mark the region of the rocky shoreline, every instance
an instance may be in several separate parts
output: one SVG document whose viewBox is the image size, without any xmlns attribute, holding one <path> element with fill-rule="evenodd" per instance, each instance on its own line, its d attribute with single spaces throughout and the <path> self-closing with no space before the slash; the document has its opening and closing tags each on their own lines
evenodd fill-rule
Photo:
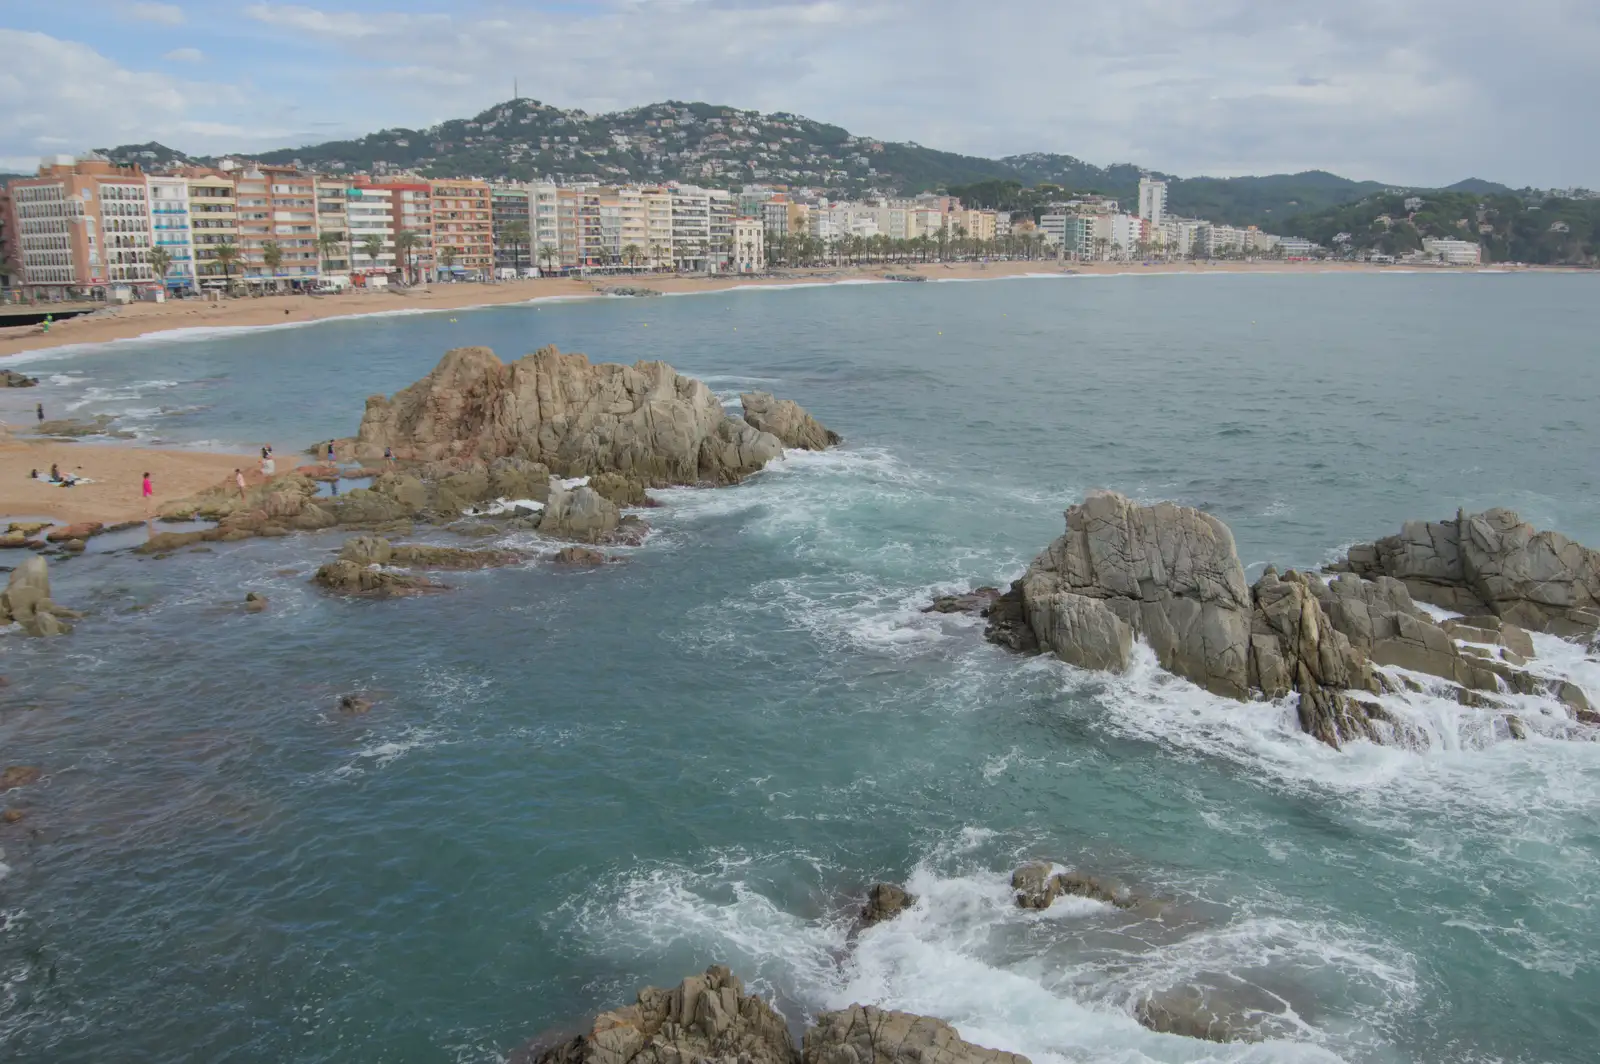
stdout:
<svg viewBox="0 0 1600 1064">
<path fill-rule="evenodd" d="M 391 597 L 447 590 L 415 570 L 456 570 L 514 564 L 531 555 L 390 542 L 429 526 L 476 537 L 528 531 L 553 541 L 549 560 L 577 567 L 608 562 L 600 547 L 638 545 L 650 530 L 636 510 L 654 506 L 647 489 L 674 486 L 725 486 L 737 483 L 783 457 L 786 448 L 821 450 L 841 440 L 794 402 L 758 392 L 743 395 L 743 416 L 731 415 L 703 382 L 679 375 L 667 363 L 606 364 L 547 347 L 508 365 L 484 347 L 448 351 L 429 375 L 392 397 L 370 397 L 357 435 L 334 443 L 339 452 L 369 465 L 351 474 L 334 465 L 307 465 L 241 488 L 232 478 L 160 509 L 162 520 L 205 523 L 192 530 L 154 531 L 133 551 L 158 558 L 206 544 L 320 531 L 364 532 L 345 544 L 338 559 L 319 568 L 313 582 L 330 591 L 369 597 Z M 56 530 L 40 539 L 45 524 L 13 525 L 0 545 L 68 556 L 83 552 L 88 538 L 112 530 L 96 523 Z M 17 590 L 19 605 L 5 608 L 30 634 L 53 635 L 70 630 L 55 619 L 64 613 L 34 607 L 27 590 Z M 323 495 L 323 484 L 348 477 L 370 478 L 370 487 Z M 35 582 L 45 559 L 37 554 L 11 578 Z"/>
<path fill-rule="evenodd" d="M 1600 720 L 1590 694 L 1572 682 L 1541 677 L 1526 667 L 1535 653 L 1529 630 L 1561 636 L 1600 654 L 1600 554 L 1555 533 L 1535 530 L 1506 509 L 1459 515 L 1451 522 L 1409 522 L 1399 535 L 1355 547 L 1324 576 L 1269 566 L 1254 585 L 1247 585 L 1229 528 L 1210 514 L 1169 503 L 1141 506 L 1116 493 L 1099 492 L 1066 511 L 1066 529 L 1004 593 L 989 587 L 935 601 L 930 612 L 976 612 L 987 618 L 986 639 L 1020 653 L 1048 653 L 1084 669 L 1118 671 L 1129 668 L 1135 639 L 1147 641 L 1163 668 L 1221 696 L 1242 700 L 1295 698 L 1300 729 L 1335 748 L 1350 740 L 1408 744 L 1416 738 L 1373 697 L 1405 689 L 1422 690 L 1417 674 L 1441 681 L 1460 704 L 1496 711 L 1508 738 L 1525 739 L 1530 728 L 1508 695 L 1547 695 L 1566 709 L 1569 726 L 1550 733 L 1592 740 Z M 1438 622 L 1417 601 L 1466 614 Z"/>
</svg>

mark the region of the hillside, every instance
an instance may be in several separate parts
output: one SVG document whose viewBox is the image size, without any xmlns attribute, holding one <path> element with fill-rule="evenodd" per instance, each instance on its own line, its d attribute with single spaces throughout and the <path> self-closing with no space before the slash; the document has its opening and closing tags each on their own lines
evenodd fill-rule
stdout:
<svg viewBox="0 0 1600 1064">
<path fill-rule="evenodd" d="M 1373 249 L 1397 255 L 1422 248 L 1422 238 L 1435 237 L 1475 240 L 1483 246 L 1485 262 L 1592 265 L 1600 260 L 1600 199 L 1573 200 L 1550 198 L 1531 204 L 1520 193 L 1489 195 L 1459 191 L 1442 190 L 1417 194 L 1422 203 L 1406 210 L 1407 193 L 1383 193 L 1356 202 L 1288 218 L 1284 232 L 1307 237 L 1326 246 L 1354 251 Z"/>
<path fill-rule="evenodd" d="M 473 117 L 447 121 L 427 129 L 390 128 L 355 139 L 269 151 L 257 157 L 268 163 L 293 163 L 331 173 L 418 171 L 433 177 L 476 176 L 496 180 L 684 181 L 732 189 L 751 182 L 817 187 L 840 197 L 947 190 L 976 205 L 1036 211 L 1065 192 L 1105 194 L 1133 207 L 1141 168 L 1128 162 L 1101 167 L 1064 154 L 1032 153 L 989 159 L 856 135 L 840 127 L 787 113 L 767 114 L 718 105 L 670 101 L 602 115 L 558 108 L 530 99 L 514 99 L 492 107 Z M 1382 182 L 1354 181 L 1321 171 L 1253 177 L 1167 177 L 1169 213 L 1286 232 L 1290 218 L 1317 217 L 1390 191 Z M 213 161 L 149 142 L 102 151 L 109 159 L 152 166 Z M 1501 185 L 1472 177 L 1444 191 L 1480 196 L 1516 195 Z"/>
</svg>

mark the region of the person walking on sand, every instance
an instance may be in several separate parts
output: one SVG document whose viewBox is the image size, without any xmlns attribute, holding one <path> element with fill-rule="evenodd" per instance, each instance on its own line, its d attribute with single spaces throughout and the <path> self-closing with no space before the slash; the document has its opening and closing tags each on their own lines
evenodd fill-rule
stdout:
<svg viewBox="0 0 1600 1064">
<path fill-rule="evenodd" d="M 153 487 L 151 475 L 148 471 L 142 474 L 142 482 L 141 493 L 147 524 L 150 519 L 153 494 Z"/>
<path fill-rule="evenodd" d="M 45 417 L 43 409 L 42 402 L 36 404 L 36 413 L 37 419 L 41 424 L 45 419 Z"/>
<path fill-rule="evenodd" d="M 245 478 L 242 469 L 236 468 L 235 473 L 235 480 L 241 495 L 241 499 L 247 498 Z"/>
<path fill-rule="evenodd" d="M 329 440 L 327 446 L 327 463 L 336 465 L 335 441 Z"/>
</svg>

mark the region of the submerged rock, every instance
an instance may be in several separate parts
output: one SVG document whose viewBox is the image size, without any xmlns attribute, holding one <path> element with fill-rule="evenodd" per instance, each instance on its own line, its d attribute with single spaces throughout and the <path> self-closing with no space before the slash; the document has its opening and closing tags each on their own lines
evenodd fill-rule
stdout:
<svg viewBox="0 0 1600 1064">
<path fill-rule="evenodd" d="M 38 780 L 42 774 L 41 770 L 35 766 L 9 766 L 0 772 L 0 792 L 32 784 Z"/>
<path fill-rule="evenodd" d="M 990 586 L 982 586 L 968 592 L 937 596 L 929 606 L 923 608 L 920 612 L 945 614 L 966 613 L 983 615 L 1001 595 L 1000 589 Z"/>
<path fill-rule="evenodd" d="M 551 557 L 559 564 L 576 567 L 604 565 L 609 559 L 603 552 L 586 547 L 576 546 L 570 546 L 561 549 Z"/>
<path fill-rule="evenodd" d="M 251 591 L 246 594 L 245 601 L 245 609 L 250 612 L 263 612 L 269 607 L 269 599 L 264 595 L 258 592 Z"/>
<path fill-rule="evenodd" d="M 340 712 L 349 715 L 363 715 L 369 712 L 375 704 L 372 700 L 360 694 L 346 694 L 339 697 L 338 706 Z"/>
<path fill-rule="evenodd" d="M 1054 873 L 1049 862 L 1033 862 L 1016 868 L 1011 877 L 1011 884 L 1018 907 L 1037 910 L 1047 909 L 1059 897 L 1066 895 L 1082 897 L 1112 905 L 1121 909 L 1131 909 L 1143 904 L 1145 900 L 1134 895 L 1118 882 L 1075 871 Z"/>
<path fill-rule="evenodd" d="M 876 883 L 869 889 L 866 902 L 860 914 L 859 921 L 861 927 L 869 927 L 894 918 L 915 904 L 917 898 L 899 886 L 888 883 Z"/>
<path fill-rule="evenodd" d="M 1147 996 L 1135 1008 L 1135 1016 L 1142 1025 L 1154 1031 L 1222 1043 L 1238 1041 L 1253 1042 L 1262 1040 L 1263 1036 L 1248 1011 L 1227 1000 L 1214 989 L 1191 986 L 1181 986 Z"/>
</svg>

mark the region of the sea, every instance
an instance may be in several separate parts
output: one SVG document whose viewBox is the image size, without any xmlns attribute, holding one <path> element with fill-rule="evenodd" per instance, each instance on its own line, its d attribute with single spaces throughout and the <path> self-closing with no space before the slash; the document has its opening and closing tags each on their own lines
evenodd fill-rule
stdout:
<svg viewBox="0 0 1600 1064">
<path fill-rule="evenodd" d="M 605 361 L 666 360 L 726 399 L 756 388 L 797 400 L 846 440 L 836 451 L 794 454 L 735 488 L 660 490 L 648 540 L 594 571 L 528 564 L 449 576 L 450 594 L 384 602 L 333 599 L 307 583 L 344 537 L 302 534 L 150 560 L 113 535 L 52 570 L 56 600 L 90 613 L 70 636 L 47 641 L 0 634 L 0 765 L 38 765 L 44 779 L 1 800 L 27 817 L 0 830 L 0 1061 L 494 1063 L 509 1049 L 722 962 L 801 1029 L 816 1012 L 861 1002 L 945 1018 L 969 1040 L 1051 1064 L 1070 1062 L 1560 1062 L 1595 1060 L 1600 1035 L 1600 743 L 1557 738 L 1554 704 L 1527 705 L 1532 737 L 1509 742 L 1490 717 L 1433 691 L 1389 698 L 1424 738 L 1411 747 L 1325 746 L 1298 731 L 1290 702 L 1236 704 L 1162 673 L 1143 648 L 1125 675 L 1094 673 L 986 645 L 977 619 L 920 613 L 934 595 L 1013 580 L 1063 527 L 1062 511 L 1095 488 L 1200 507 L 1228 523 L 1247 569 L 1315 567 L 1410 520 L 1504 505 L 1534 524 L 1600 546 L 1600 274 L 1288 274 L 1058 276 L 993 281 L 749 289 L 651 299 L 608 298 L 357 318 L 261 329 L 196 329 L 6 360 L 42 378 L 0 417 L 114 415 L 136 445 L 289 453 L 357 429 L 366 397 L 404 388 L 454 346 L 487 344 L 508 361 L 549 343 Z M 1011 869 L 1034 859 L 1117 879 L 1165 905 L 1158 917 L 1073 898 L 1027 913 L 1010 900 Z M 1247 1011 L 1264 1041 L 1220 1044 L 1147 1031 L 1133 1016 L 1139 1001 L 1191 986 Z M 918 904 L 901 918 L 858 933 L 853 922 L 869 883 L 905 883 Z M 1541 635 L 1537 667 L 1600 689 L 1600 661 Z M 370 696 L 370 714 L 341 714 L 346 692 Z M 241 611 L 249 590 L 269 596 L 267 613 Z"/>
</svg>

